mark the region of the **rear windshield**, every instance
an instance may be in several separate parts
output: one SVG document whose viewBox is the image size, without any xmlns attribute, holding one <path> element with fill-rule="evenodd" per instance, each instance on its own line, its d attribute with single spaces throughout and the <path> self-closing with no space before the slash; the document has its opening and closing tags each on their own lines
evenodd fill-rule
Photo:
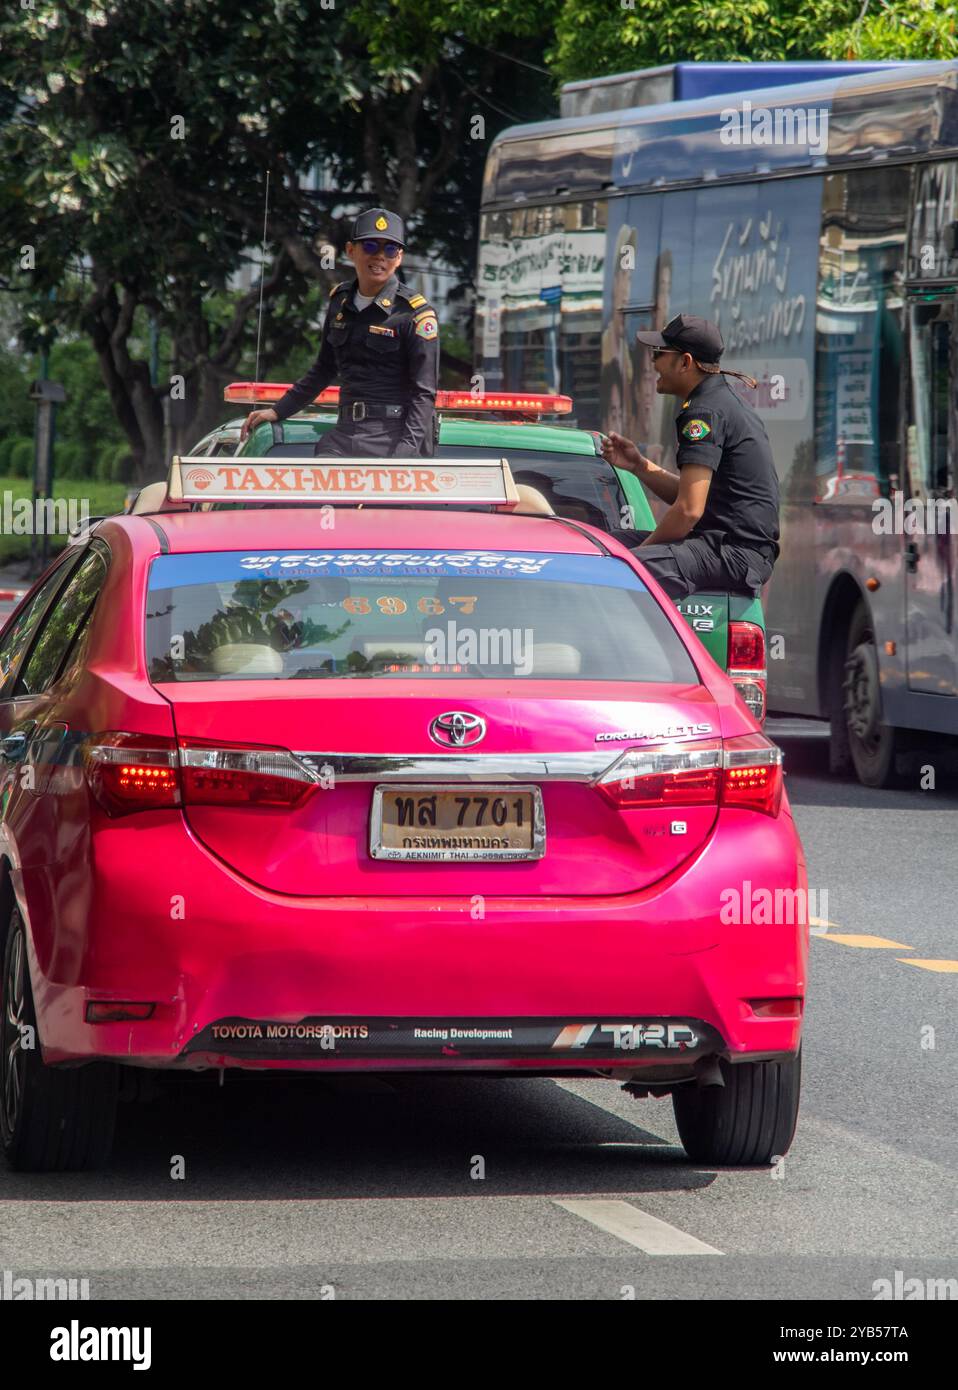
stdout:
<svg viewBox="0 0 958 1390">
<path fill-rule="evenodd" d="M 146 619 L 149 676 L 154 683 L 246 679 L 520 678 L 696 683 L 698 677 L 684 645 L 641 580 L 622 560 L 596 555 L 431 550 L 414 552 L 335 551 L 194 554 L 157 557 L 151 567 Z"/>
<path fill-rule="evenodd" d="M 590 524 L 605 532 L 624 525 L 626 498 L 614 469 L 601 456 L 539 451 L 511 447 L 485 448 L 441 444 L 437 451 L 439 456 L 466 458 L 500 458 L 506 455 L 515 482 L 535 488 L 546 498 L 557 515 Z"/>
<path fill-rule="evenodd" d="M 506 455 L 515 482 L 538 489 L 559 516 L 591 524 L 604 531 L 624 525 L 627 500 L 615 471 L 602 457 L 595 455 L 541 451 L 509 447 L 477 447 L 458 443 L 440 445 L 437 452 L 439 457 L 498 459 Z M 313 455 L 314 440 L 277 443 L 266 449 L 263 456 L 299 457 Z M 217 503 L 217 510 L 246 505 Z"/>
</svg>

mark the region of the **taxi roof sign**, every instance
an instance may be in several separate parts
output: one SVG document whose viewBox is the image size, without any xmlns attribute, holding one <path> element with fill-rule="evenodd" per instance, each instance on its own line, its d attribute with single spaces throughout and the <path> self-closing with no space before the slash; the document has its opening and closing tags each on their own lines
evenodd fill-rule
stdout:
<svg viewBox="0 0 958 1390">
<path fill-rule="evenodd" d="M 216 456 L 173 456 L 166 493 L 171 501 L 201 502 L 220 501 L 248 501 L 265 504 L 302 501 L 353 505 L 371 503 L 414 505 L 442 503 L 456 505 L 488 505 L 511 509 L 520 501 L 507 459 L 360 459 L 287 457 L 247 458 Z"/>
<path fill-rule="evenodd" d="M 527 414 L 571 414 L 573 407 L 572 398 L 566 395 L 508 391 L 475 393 L 469 390 L 439 390 L 436 395 L 436 410 L 467 412 L 515 412 Z M 262 405 L 277 401 L 290 389 L 290 383 L 261 382 L 234 382 L 224 387 L 224 400 L 233 404 Z M 320 392 L 309 405 L 339 407 L 340 387 L 331 385 Z"/>
</svg>

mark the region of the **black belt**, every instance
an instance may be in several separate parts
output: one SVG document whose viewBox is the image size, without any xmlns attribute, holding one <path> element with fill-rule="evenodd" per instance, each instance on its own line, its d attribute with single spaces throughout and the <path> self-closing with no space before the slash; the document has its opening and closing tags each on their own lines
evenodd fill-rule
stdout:
<svg viewBox="0 0 958 1390">
<path fill-rule="evenodd" d="M 356 399 L 341 402 L 339 408 L 338 422 L 357 423 L 367 419 L 387 419 L 400 420 L 404 418 L 407 409 L 404 405 Z"/>
</svg>

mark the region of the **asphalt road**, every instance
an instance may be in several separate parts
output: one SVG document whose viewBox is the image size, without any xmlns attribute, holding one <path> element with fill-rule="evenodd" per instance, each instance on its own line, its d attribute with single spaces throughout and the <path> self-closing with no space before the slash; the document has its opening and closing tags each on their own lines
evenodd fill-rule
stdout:
<svg viewBox="0 0 958 1390">
<path fill-rule="evenodd" d="M 829 896 L 813 945 L 802 1114 L 794 1147 L 778 1169 L 718 1171 L 690 1164 L 679 1147 L 669 1100 L 634 1101 L 609 1082 L 486 1081 L 431 1078 L 281 1081 L 244 1076 L 175 1083 L 150 1103 L 125 1106 L 113 1166 L 105 1174 L 26 1177 L 0 1171 L 0 1272 L 89 1278 L 91 1297 L 210 1298 L 367 1298 L 580 1299 L 750 1298 L 870 1300 L 878 1279 L 958 1278 L 958 907 L 955 900 L 958 787 L 879 793 L 827 779 L 824 743 L 787 741 L 790 793 L 808 854 L 811 885 Z M 184 1180 L 169 1177 L 175 1155 L 186 1161 Z"/>
</svg>

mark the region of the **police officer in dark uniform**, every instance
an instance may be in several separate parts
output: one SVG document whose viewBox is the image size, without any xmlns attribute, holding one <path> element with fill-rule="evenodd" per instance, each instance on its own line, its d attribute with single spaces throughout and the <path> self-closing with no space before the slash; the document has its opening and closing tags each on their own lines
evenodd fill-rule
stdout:
<svg viewBox="0 0 958 1390">
<path fill-rule="evenodd" d="M 439 337 L 436 312 L 423 296 L 400 281 L 397 274 L 405 245 L 405 227 L 399 215 L 375 207 L 357 216 L 345 251 L 356 268 L 356 277 L 334 287 L 324 323 L 321 349 L 314 365 L 272 408 L 252 411 L 243 425 L 242 438 L 260 421 L 281 421 L 314 400 L 317 394 L 338 378 L 341 388 L 337 425 L 316 443 L 315 455 L 349 457 L 413 457 L 434 455 L 436 442 L 435 397 L 438 383 Z"/>
<path fill-rule="evenodd" d="M 638 332 L 636 341 L 652 349 L 658 393 L 675 395 L 683 402 L 676 418 L 678 475 L 645 458 L 633 443 L 613 431 L 603 440 L 602 451 L 608 462 L 634 473 L 669 508 L 652 533 L 621 529 L 611 534 L 633 549 L 672 599 L 682 599 L 697 590 L 722 589 L 759 595 L 779 555 L 779 486 L 769 441 L 762 420 L 730 387 L 724 377 L 737 376 L 754 389 L 755 379 L 718 366 L 725 345 L 717 325 L 701 318 L 680 313 L 660 332 Z"/>
</svg>

